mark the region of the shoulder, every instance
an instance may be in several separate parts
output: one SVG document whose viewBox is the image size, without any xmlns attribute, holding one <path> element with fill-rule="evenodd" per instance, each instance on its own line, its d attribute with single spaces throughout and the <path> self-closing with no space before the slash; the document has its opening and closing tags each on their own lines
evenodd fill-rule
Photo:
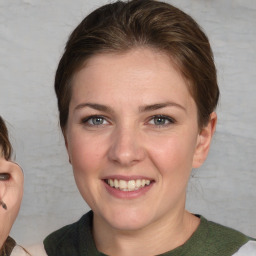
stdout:
<svg viewBox="0 0 256 256">
<path fill-rule="evenodd" d="M 13 249 L 13 250 L 10 256 L 27 256 L 30 254 L 27 254 L 27 253 L 23 248 L 19 246 L 15 246 Z"/>
<path fill-rule="evenodd" d="M 239 249 L 238 252 L 235 253 L 234 256 L 255 256 L 256 254 L 256 241 L 251 240 L 248 242 Z"/>
<path fill-rule="evenodd" d="M 16 245 L 13 250 L 10 256 L 47 256 L 46 252 L 45 252 L 43 244 L 40 244 L 32 246 L 25 248 L 21 247 L 23 246 Z"/>
<path fill-rule="evenodd" d="M 245 242 L 249 241 L 249 237 L 242 233 L 236 230 L 211 221 L 207 221 L 208 229 L 208 234 L 211 238 L 215 239 L 220 242 L 227 242 L 227 244 L 231 240 L 235 243 L 247 243 Z"/>
<path fill-rule="evenodd" d="M 32 256 L 47 256 L 46 251 L 45 251 L 43 243 L 41 243 L 39 244 L 33 245 L 25 248 L 29 253 Z"/>
<path fill-rule="evenodd" d="M 57 244 L 64 240 L 64 241 L 68 239 L 69 238 L 76 237 L 78 232 L 79 222 L 82 220 L 79 220 L 79 221 L 69 225 L 67 225 L 55 231 L 46 237 L 44 241 L 44 244 L 53 243 Z"/>
<path fill-rule="evenodd" d="M 91 232 L 91 228 L 93 215 L 91 211 L 81 217 L 81 219 L 74 223 L 63 227 L 47 236 L 44 241 L 44 246 L 46 251 L 48 255 L 79 255 L 79 251 L 81 250 L 81 246 L 82 242 L 86 244 L 86 237 L 91 242 L 92 237 Z"/>
<path fill-rule="evenodd" d="M 211 221 L 207 221 L 206 219 L 202 218 L 202 220 L 204 224 L 207 229 L 207 236 L 206 242 L 209 247 L 213 252 L 217 253 L 221 253 L 221 255 L 232 255 L 237 252 L 244 246 L 249 242 L 251 242 L 255 243 L 255 241 L 251 238 L 240 232 L 231 228 L 227 227 L 224 226 Z M 256 252 L 255 250 L 254 255 L 256 256 Z"/>
<path fill-rule="evenodd" d="M 78 221 L 72 224 L 64 226 L 58 230 L 55 231 L 49 235 L 45 238 L 44 243 L 45 244 L 48 242 L 60 242 L 67 239 L 77 237 L 79 233 L 80 229 L 80 227 L 85 225 L 89 223 L 87 222 L 90 222 L 91 216 L 90 212 L 81 217 Z"/>
</svg>

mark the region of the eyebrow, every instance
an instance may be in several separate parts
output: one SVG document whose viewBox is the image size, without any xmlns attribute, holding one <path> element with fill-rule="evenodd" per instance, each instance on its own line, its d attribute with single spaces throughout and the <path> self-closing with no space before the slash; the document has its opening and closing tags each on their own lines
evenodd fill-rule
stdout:
<svg viewBox="0 0 256 256">
<path fill-rule="evenodd" d="M 167 107 L 176 107 L 181 109 L 185 111 L 186 113 L 186 108 L 179 104 L 174 102 L 166 102 L 164 103 L 159 103 L 148 105 L 143 106 L 139 107 L 139 112 L 147 112 L 156 110 L 161 109 Z M 114 113 L 114 110 L 109 107 L 105 105 L 94 103 L 81 103 L 76 106 L 74 110 L 78 110 L 87 107 L 104 112 L 110 113 Z"/>
<path fill-rule="evenodd" d="M 114 112 L 111 108 L 105 105 L 93 103 L 81 103 L 83 104 L 78 104 L 75 108 L 74 110 L 77 110 L 87 107 L 97 110 L 104 112 L 106 112 L 110 113 Z"/>
<path fill-rule="evenodd" d="M 185 111 L 186 113 L 186 108 L 179 104 L 174 102 L 166 102 L 164 103 L 159 103 L 150 105 L 146 105 L 139 108 L 139 111 L 142 112 L 147 112 L 156 110 L 161 109 L 167 107 L 177 107 Z"/>
</svg>

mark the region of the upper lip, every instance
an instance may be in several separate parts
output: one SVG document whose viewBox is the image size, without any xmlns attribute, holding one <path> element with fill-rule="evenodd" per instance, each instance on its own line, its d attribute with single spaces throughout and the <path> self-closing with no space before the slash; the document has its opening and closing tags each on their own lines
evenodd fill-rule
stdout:
<svg viewBox="0 0 256 256">
<path fill-rule="evenodd" d="M 115 179 L 119 180 L 123 180 L 127 181 L 132 180 L 136 180 L 140 179 L 151 180 L 151 181 L 155 179 L 149 177 L 136 175 L 127 176 L 123 175 L 109 175 L 104 177 L 103 176 L 103 180 L 107 180 L 110 179 L 115 180 Z"/>
</svg>

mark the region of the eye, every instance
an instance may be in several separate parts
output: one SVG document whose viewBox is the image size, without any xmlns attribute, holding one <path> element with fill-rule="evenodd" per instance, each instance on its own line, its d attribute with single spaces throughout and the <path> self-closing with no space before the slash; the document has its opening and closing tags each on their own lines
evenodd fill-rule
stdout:
<svg viewBox="0 0 256 256">
<path fill-rule="evenodd" d="M 88 117 L 83 119 L 82 122 L 84 124 L 86 124 L 90 126 L 97 126 L 104 125 L 108 124 L 107 120 L 104 117 L 100 116 L 90 116 Z"/>
<path fill-rule="evenodd" d="M 92 118 L 88 120 L 88 123 L 95 125 L 102 125 L 104 123 L 104 119 L 101 117 L 92 117 Z"/>
<path fill-rule="evenodd" d="M 161 115 L 158 115 L 154 116 L 151 120 L 150 118 L 149 124 L 159 126 L 165 126 L 175 122 L 172 118 L 165 116 Z"/>
</svg>

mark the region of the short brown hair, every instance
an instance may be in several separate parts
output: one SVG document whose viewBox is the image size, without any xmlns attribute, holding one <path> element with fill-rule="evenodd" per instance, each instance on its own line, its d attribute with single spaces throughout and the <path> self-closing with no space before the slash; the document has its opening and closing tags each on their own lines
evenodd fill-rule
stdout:
<svg viewBox="0 0 256 256">
<path fill-rule="evenodd" d="M 2 153 L 5 159 L 8 160 L 10 159 L 12 153 L 12 149 L 11 144 L 9 140 L 7 127 L 6 126 L 4 121 L 0 115 L 0 146 L 2 147 L 2 151 L 4 152 L 0 152 L 0 154 Z"/>
<path fill-rule="evenodd" d="M 216 109 L 219 96 L 219 91 L 217 82 L 216 71 L 212 52 L 208 38 L 196 22 L 188 15 L 172 5 L 163 2 L 151 0 L 134 0 L 126 2 L 120 1 L 105 5 L 97 9 L 87 16 L 76 28 L 70 36 L 67 42 L 64 53 L 60 61 L 56 72 L 55 83 L 55 90 L 57 97 L 61 130 L 64 131 L 68 118 L 69 105 L 72 94 L 72 78 L 77 71 L 81 68 L 85 61 L 96 54 L 114 52 L 123 52 L 138 47 L 147 47 L 157 49 L 169 55 L 177 66 L 185 79 L 187 80 L 188 88 L 197 105 L 199 128 L 208 123 L 210 114 Z"/>
</svg>

